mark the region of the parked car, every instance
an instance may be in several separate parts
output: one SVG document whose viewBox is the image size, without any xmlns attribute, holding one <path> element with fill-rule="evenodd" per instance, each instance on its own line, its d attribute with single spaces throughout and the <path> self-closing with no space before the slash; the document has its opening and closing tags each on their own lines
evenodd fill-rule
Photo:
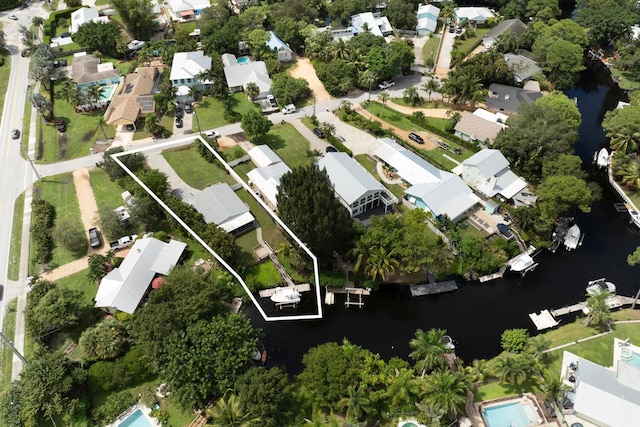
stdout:
<svg viewBox="0 0 640 427">
<path fill-rule="evenodd" d="M 22 50 L 21 55 L 21 57 L 27 57 L 28 55 L 28 51 L 26 50 Z"/>
<path fill-rule="evenodd" d="M 458 147 L 457 146 L 454 150 L 454 153 L 458 155 L 461 155 L 462 153 L 462 149 Z"/>
<path fill-rule="evenodd" d="M 461 34 L 462 32 L 462 27 L 458 27 L 455 29 L 455 33 L 457 34 Z"/>
<path fill-rule="evenodd" d="M 184 111 L 181 106 L 180 108 L 178 105 L 175 110 L 175 117 L 178 119 L 180 119 L 184 117 Z"/>
<path fill-rule="evenodd" d="M 89 238 L 90 246 L 93 248 L 98 248 L 102 246 L 102 240 L 100 236 L 100 233 L 98 229 L 94 227 L 94 228 L 89 229 Z"/>
<path fill-rule="evenodd" d="M 27 8 L 28 8 L 28 4 L 26 3 L 22 3 L 18 8 L 19 10 L 23 10 Z"/>
<path fill-rule="evenodd" d="M 20 138 L 20 130 L 18 129 L 13 129 L 11 132 L 11 138 L 15 140 L 16 140 Z"/>
<path fill-rule="evenodd" d="M 410 139 L 418 143 L 419 144 L 424 144 L 424 139 L 420 136 L 413 132 L 408 134 L 409 139 Z"/>
<path fill-rule="evenodd" d="M 293 104 L 288 104 L 282 109 L 282 113 L 284 114 L 288 114 L 295 113 L 296 111 L 296 106 Z"/>
<path fill-rule="evenodd" d="M 193 111 L 193 105 L 190 103 L 186 103 L 184 109 L 186 113 L 191 114 Z"/>
<path fill-rule="evenodd" d="M 272 95 L 267 95 L 267 98 L 266 98 L 270 104 L 270 105 L 272 108 L 276 108 L 278 107 L 277 102 L 274 96 Z"/>
<path fill-rule="evenodd" d="M 208 130 L 210 131 L 205 131 L 204 134 L 207 138 L 216 139 L 221 137 L 220 133 L 214 130 Z"/>
<path fill-rule="evenodd" d="M 13 20 L 17 20 L 18 18 L 17 16 L 13 14 L 10 14 L 6 17 L 9 19 Z"/>
<path fill-rule="evenodd" d="M 53 67 L 55 68 L 59 68 L 61 66 L 60 61 L 56 60 L 54 61 L 53 62 Z"/>
<path fill-rule="evenodd" d="M 66 130 L 66 126 L 63 120 L 58 119 L 57 121 L 56 119 L 56 127 L 59 132 L 65 132 Z"/>
<path fill-rule="evenodd" d="M 69 32 L 64 32 L 59 36 L 62 38 L 64 38 L 71 37 L 71 33 Z"/>
<path fill-rule="evenodd" d="M 68 64 L 67 60 L 63 59 L 59 61 L 59 63 L 61 66 L 66 67 Z"/>
<path fill-rule="evenodd" d="M 176 118 L 176 127 L 178 128 L 182 128 L 183 126 L 183 120 L 180 118 Z"/>
<path fill-rule="evenodd" d="M 395 81 L 384 81 L 377 86 L 382 90 L 387 89 L 395 85 Z"/>
<path fill-rule="evenodd" d="M 323 133 L 322 129 L 315 127 L 317 128 L 313 128 L 313 130 L 312 130 L 315 135 L 320 138 L 324 138 L 324 131 Z"/>
<path fill-rule="evenodd" d="M 328 146 L 327 148 L 326 146 L 326 153 L 334 152 L 338 152 L 338 149 L 332 146 Z"/>
<path fill-rule="evenodd" d="M 137 237 L 139 236 L 136 235 L 129 235 L 131 236 L 126 236 L 122 237 L 116 241 L 110 242 L 110 248 L 113 250 L 120 250 L 132 245 Z"/>
<path fill-rule="evenodd" d="M 129 131 L 134 131 L 135 129 L 134 125 L 132 124 L 127 124 L 125 127 L 126 130 Z"/>
<path fill-rule="evenodd" d="M 450 25 L 448 30 L 450 34 L 451 33 L 454 33 L 455 29 L 455 26 L 454 25 Z"/>
</svg>

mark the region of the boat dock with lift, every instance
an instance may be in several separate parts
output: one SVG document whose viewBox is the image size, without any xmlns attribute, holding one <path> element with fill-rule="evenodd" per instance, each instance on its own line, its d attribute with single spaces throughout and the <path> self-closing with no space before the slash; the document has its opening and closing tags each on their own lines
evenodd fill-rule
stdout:
<svg viewBox="0 0 640 427">
<path fill-rule="evenodd" d="M 506 272 L 508 267 L 512 271 L 521 273 L 523 276 L 528 272 L 534 270 L 539 264 L 535 262 L 533 258 L 537 253 L 533 254 L 537 249 L 533 246 L 529 246 L 526 250 L 506 262 L 506 264 L 497 272 L 479 277 L 478 280 L 482 283 L 500 278 L 502 278 Z"/>
<path fill-rule="evenodd" d="M 371 292 L 371 288 L 356 288 L 352 287 L 336 288 L 330 287 L 332 288 L 326 288 L 325 303 L 327 305 L 333 305 L 335 302 L 335 294 L 346 294 L 345 303 L 345 307 L 348 308 L 353 305 L 361 308 L 364 306 L 363 295 L 366 296 L 370 295 Z"/>
<path fill-rule="evenodd" d="M 294 284 L 290 286 L 265 289 L 258 291 L 259 296 L 263 298 L 271 298 L 275 303 L 276 307 L 280 309 L 288 307 L 292 307 L 295 308 L 300 300 L 299 293 L 303 292 L 307 292 L 311 290 L 310 284 L 307 283 L 298 285 Z M 279 299 L 277 295 L 290 295 L 298 294 L 298 298 L 289 298 Z"/>
<path fill-rule="evenodd" d="M 431 282 L 424 284 L 411 285 L 409 287 L 412 297 L 420 296 L 436 294 L 454 291 L 458 289 L 457 283 L 453 279 L 448 281 L 438 282 Z"/>
<path fill-rule="evenodd" d="M 541 330 L 551 328 L 561 323 L 554 318 L 565 315 L 576 312 L 583 312 L 584 314 L 588 314 L 588 309 L 586 301 L 584 301 L 579 303 L 557 309 L 540 311 L 540 314 L 532 313 L 529 316 L 535 325 L 537 330 Z M 635 298 L 618 295 L 614 295 L 607 298 L 606 303 L 608 307 L 612 309 L 633 304 Z"/>
</svg>

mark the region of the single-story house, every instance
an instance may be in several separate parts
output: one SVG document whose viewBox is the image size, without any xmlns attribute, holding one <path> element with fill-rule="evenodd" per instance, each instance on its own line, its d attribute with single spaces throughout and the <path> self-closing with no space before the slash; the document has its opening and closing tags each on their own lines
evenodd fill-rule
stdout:
<svg viewBox="0 0 640 427">
<path fill-rule="evenodd" d="M 187 20 L 195 19 L 195 15 L 200 15 L 203 9 L 211 7 L 211 3 L 210 0 L 168 0 L 169 6 L 173 12 L 176 18 Z"/>
<path fill-rule="evenodd" d="M 401 146 L 390 138 L 379 138 L 372 147 L 369 153 L 373 158 L 383 163 L 395 172 L 409 188 L 405 192 L 405 199 L 411 204 L 426 211 L 431 213 L 434 217 L 447 216 L 453 221 L 459 221 L 478 204 L 479 199 L 467 185 L 455 174 L 440 170 L 412 151 Z"/>
<path fill-rule="evenodd" d="M 108 16 L 104 16 L 100 17 L 99 12 L 96 8 L 87 7 L 83 7 L 71 13 L 71 25 L 70 30 L 71 34 L 75 34 L 80 26 L 87 23 L 92 22 L 97 22 L 108 23 L 109 21 Z"/>
<path fill-rule="evenodd" d="M 255 83 L 258 87 L 260 92 L 256 99 L 264 98 L 270 93 L 272 81 L 268 74 L 265 61 L 252 61 L 245 63 L 238 63 L 237 59 L 233 54 L 226 53 L 222 55 L 222 60 L 224 67 L 224 72 L 228 87 L 233 92 L 239 92 L 244 91 L 246 85 L 251 82 Z"/>
<path fill-rule="evenodd" d="M 278 61 L 283 62 L 289 62 L 293 60 L 293 50 L 272 31 L 270 31 L 270 38 L 266 44 L 270 49 L 277 52 L 277 57 Z"/>
<path fill-rule="evenodd" d="M 393 33 L 393 29 L 387 17 L 382 15 L 381 12 L 371 13 L 373 12 L 367 12 L 351 16 L 351 26 L 355 28 L 355 33 L 361 33 L 367 31 L 367 30 L 373 34 L 380 37 L 384 37 Z"/>
<path fill-rule="evenodd" d="M 153 98 L 162 79 L 162 75 L 157 67 L 138 67 L 135 72 L 127 75 L 120 87 L 121 91 L 112 100 L 104 116 L 105 120 L 108 124 L 119 125 L 126 125 L 130 124 L 134 125 L 139 117 L 155 111 L 155 106 Z"/>
<path fill-rule="evenodd" d="M 156 274 L 167 275 L 178 262 L 187 244 L 173 239 L 168 243 L 149 237 L 136 240 L 122 263 L 107 274 L 101 281 L 95 299 L 95 307 L 99 308 L 108 313 L 115 313 L 119 311 L 133 314 L 146 292 Z"/>
<path fill-rule="evenodd" d="M 542 69 L 534 60 L 526 56 L 519 54 L 508 53 L 503 56 L 513 70 L 516 82 L 521 83 L 532 79 L 533 76 L 537 73 L 541 73 Z"/>
<path fill-rule="evenodd" d="M 200 74 L 211 69 L 212 60 L 201 51 L 195 51 L 191 52 L 177 52 L 174 54 L 170 76 L 170 80 L 173 86 L 177 88 L 182 95 L 186 87 L 188 93 L 188 88 L 194 87 L 202 89 L 210 85 L 210 81 L 201 79 Z"/>
<path fill-rule="evenodd" d="M 258 167 L 264 167 L 269 166 L 282 161 L 280 157 L 267 145 L 257 145 L 250 149 L 247 153 L 254 164 Z"/>
<path fill-rule="evenodd" d="M 492 113 L 482 109 L 478 109 L 472 113 L 467 111 L 463 111 L 459 120 L 454 128 L 455 135 L 467 141 L 476 142 L 482 145 L 491 146 L 498 135 L 506 126 L 504 123 L 508 117 L 501 113 Z"/>
<path fill-rule="evenodd" d="M 464 182 L 475 189 L 479 193 L 488 198 L 499 195 L 508 200 L 513 198 L 525 189 L 527 185 L 526 181 L 518 176 L 510 170 L 509 162 L 499 150 L 493 149 L 483 149 L 473 155 L 462 162 L 462 171 L 461 175 Z"/>
<path fill-rule="evenodd" d="M 397 198 L 354 159 L 343 152 L 327 153 L 327 154 L 317 161 L 318 168 L 326 171 L 333 186 L 336 195 L 342 204 L 349 212 L 351 217 L 357 216 L 382 204 L 385 206 L 385 211 L 398 202 Z"/>
<path fill-rule="evenodd" d="M 431 4 L 425 4 L 427 5 L 419 4 L 417 12 L 417 20 L 416 31 L 419 36 L 429 35 L 435 32 L 437 27 L 437 20 L 440 13 L 440 9 Z"/>
<path fill-rule="evenodd" d="M 614 339 L 613 346 L 613 367 L 605 367 L 567 351 L 563 351 L 562 366 L 560 376 L 561 382 L 570 389 L 565 394 L 564 407 L 572 410 L 572 423 L 582 421 L 589 425 L 625 427 L 636 427 L 640 418 L 640 347 L 632 344 L 627 340 Z"/>
<path fill-rule="evenodd" d="M 471 25 L 481 25 L 486 23 L 488 19 L 496 17 L 491 10 L 485 7 L 459 7 L 454 10 L 454 19 L 456 23 L 461 24 L 465 22 L 469 23 Z"/>
<path fill-rule="evenodd" d="M 511 113 L 517 112 L 520 105 L 524 103 L 529 105 L 542 96 L 538 84 L 537 89 L 527 89 L 529 83 L 538 83 L 534 81 L 528 81 L 524 88 L 521 88 L 494 83 L 490 85 L 488 95 L 485 100 L 485 104 L 489 110 Z"/>
<path fill-rule="evenodd" d="M 80 89 L 92 86 L 104 86 L 119 83 L 121 76 L 120 71 L 114 67 L 112 62 L 101 63 L 101 60 L 93 55 L 74 55 L 71 71 L 71 78 L 76 84 L 77 88 Z"/>
<path fill-rule="evenodd" d="M 233 234 L 239 234 L 254 227 L 255 219 L 251 213 L 249 208 L 235 193 L 227 183 L 219 183 L 208 187 L 195 194 L 188 202 L 194 206 L 196 210 L 202 214 L 206 223 L 214 223 L 227 232 Z"/>
<path fill-rule="evenodd" d="M 510 31 L 519 37 L 526 31 L 527 25 L 520 20 L 516 18 L 517 19 L 507 19 L 502 21 L 492 28 L 482 39 L 482 43 L 485 48 L 491 48 L 498 38 L 503 34 Z"/>
<path fill-rule="evenodd" d="M 271 205 L 274 209 L 277 208 L 277 200 L 278 188 L 280 184 L 280 180 L 282 176 L 291 171 L 289 167 L 282 161 L 265 166 L 256 168 L 248 172 L 247 174 L 249 182 L 263 198 L 267 203 Z"/>
</svg>

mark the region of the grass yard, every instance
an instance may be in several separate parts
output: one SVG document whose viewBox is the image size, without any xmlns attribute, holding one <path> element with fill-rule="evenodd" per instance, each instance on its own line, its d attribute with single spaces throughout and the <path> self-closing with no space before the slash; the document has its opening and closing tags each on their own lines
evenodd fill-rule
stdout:
<svg viewBox="0 0 640 427">
<path fill-rule="evenodd" d="M 400 129 L 411 132 L 414 131 L 419 131 L 423 130 L 421 127 L 411 122 L 402 114 L 391 108 L 384 106 L 380 103 L 371 101 L 366 107 L 367 111 L 375 115 L 390 124 Z"/>
<path fill-rule="evenodd" d="M 263 144 L 268 145 L 291 169 L 307 164 L 310 160 L 306 153 L 310 150 L 309 141 L 300 134 L 291 124 L 285 123 L 284 125 L 278 124 L 274 124 L 268 134 L 261 137 L 255 143 L 256 145 Z"/>
<path fill-rule="evenodd" d="M 235 181 L 225 170 L 214 164 L 209 163 L 201 157 L 195 148 L 194 143 L 189 146 L 169 150 L 165 150 L 162 154 L 182 180 L 189 185 L 198 189 L 203 189 L 213 184 L 220 182 L 225 182 L 229 184 L 235 183 Z"/>
<path fill-rule="evenodd" d="M 404 189 L 401 185 L 397 184 L 388 184 L 383 182 L 378 175 L 375 162 L 371 161 L 367 154 L 360 154 L 353 157 L 367 170 L 367 171 L 379 181 L 387 188 L 399 199 L 403 198 L 404 193 Z"/>
<path fill-rule="evenodd" d="M 136 129 L 133 136 L 134 141 L 152 137 L 152 135 L 144 130 L 144 123 L 145 125 L 144 117 L 138 120 Z M 174 120 L 174 112 L 170 112 L 161 117 L 159 124 L 166 129 L 172 132 Z"/>
<path fill-rule="evenodd" d="M 80 211 L 78 203 L 71 173 L 46 178 L 46 179 L 34 184 L 34 193 L 39 190 L 41 199 L 45 200 L 51 204 L 55 210 L 55 222 L 64 219 L 69 219 L 81 229 L 84 229 L 80 216 Z M 55 244 L 52 254 L 52 258 L 49 264 L 51 268 L 65 264 L 80 258 L 86 255 L 86 248 L 82 251 L 75 253 Z M 34 274 L 39 272 L 39 266 L 32 261 L 32 256 L 30 256 L 30 275 Z"/>
<path fill-rule="evenodd" d="M 432 58 L 434 64 L 435 64 L 438 54 L 441 37 L 436 37 L 432 35 L 427 41 L 423 47 L 423 56 L 425 63 L 428 58 Z"/>
<path fill-rule="evenodd" d="M 490 30 L 490 28 L 477 28 L 474 32 L 474 36 L 471 37 L 465 40 L 462 40 L 458 37 L 453 47 L 467 54 L 471 53 L 480 43 L 482 39 Z"/>
<path fill-rule="evenodd" d="M 224 107 L 221 101 L 213 97 L 206 97 L 196 104 L 195 111 L 199 119 L 192 122 L 192 131 L 198 132 L 198 120 L 202 129 L 208 129 L 215 128 L 226 125 L 230 123 L 224 117 Z M 250 110 L 261 111 L 259 105 L 249 101 L 247 97 L 244 93 L 235 93 L 231 95 L 231 105 L 233 110 L 241 114 L 243 114 Z"/>
<path fill-rule="evenodd" d="M 10 251 L 8 269 L 8 279 L 13 280 L 18 280 L 19 276 L 21 243 L 24 209 L 24 192 L 16 200 L 14 204 L 13 220 L 12 225 Z"/>
<path fill-rule="evenodd" d="M 274 264 L 269 260 L 268 260 L 252 266 L 245 269 L 244 276 L 244 280 L 252 291 L 263 289 L 272 288 L 278 286 L 284 285 L 284 280 L 277 270 Z"/>
<path fill-rule="evenodd" d="M 10 73 L 11 71 L 11 59 L 9 55 L 5 55 L 4 59 L 4 63 L 0 67 L 0 114 L 2 114 L 5 102 L 5 99 L 8 87 Z"/>
<path fill-rule="evenodd" d="M 56 284 L 73 290 L 81 291 L 83 295 L 82 304 L 83 308 L 87 309 L 93 307 L 94 303 L 93 299 L 95 298 L 98 287 L 97 283 L 93 283 L 87 278 L 88 268 L 75 273 L 61 279 L 56 280 Z"/>
<path fill-rule="evenodd" d="M 618 84 L 622 90 L 635 90 L 640 88 L 640 83 L 636 74 L 631 72 L 627 71 L 620 70 L 614 67 L 610 68 L 611 73 L 615 78 L 619 79 Z"/>
<path fill-rule="evenodd" d="M 0 385 L 0 391 L 4 391 L 9 389 L 11 385 L 13 352 L 8 345 L 2 345 L 2 364 L 0 367 L 0 371 L 2 375 L 2 382 Z M 2 330 L 5 336 L 10 340 L 14 340 L 16 316 L 17 299 L 14 299 L 8 303 L 3 323 L 3 328 Z"/>
<path fill-rule="evenodd" d="M 253 253 L 252 248 L 257 245 L 258 245 L 257 234 L 256 230 L 251 230 L 251 231 L 244 233 L 240 236 L 236 237 L 236 244 L 240 247 L 241 253 L 239 257 L 240 261 L 240 264 L 245 264 L 255 260 L 256 258 Z"/>
<path fill-rule="evenodd" d="M 111 209 L 114 209 L 123 204 L 121 194 L 124 190 L 116 183 L 111 181 L 107 173 L 101 169 L 95 168 L 90 170 L 90 181 L 93 192 L 98 205 L 103 205 Z"/>
<path fill-rule="evenodd" d="M 250 194 L 242 189 L 235 192 L 243 201 L 249 205 L 251 212 L 259 224 L 262 230 L 262 235 L 264 240 L 269 243 L 274 250 L 278 249 L 280 245 L 286 241 L 285 237 L 274 220 Z"/>
</svg>

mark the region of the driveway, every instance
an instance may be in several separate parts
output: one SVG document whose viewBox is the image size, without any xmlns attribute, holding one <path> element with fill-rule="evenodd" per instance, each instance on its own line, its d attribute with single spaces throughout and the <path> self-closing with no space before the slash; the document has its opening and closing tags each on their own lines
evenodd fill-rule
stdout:
<svg viewBox="0 0 640 427">
<path fill-rule="evenodd" d="M 443 38 L 436 63 L 436 68 L 434 74 L 437 78 L 446 78 L 449 72 L 451 61 L 451 52 L 456 39 L 455 33 L 449 33 L 446 26 L 444 27 L 442 37 Z"/>
<path fill-rule="evenodd" d="M 342 137 L 344 140 L 343 144 L 353 152 L 353 155 L 363 154 L 367 154 L 377 138 L 368 133 L 341 121 L 337 116 L 330 112 L 322 112 L 317 115 L 319 122 L 327 122 L 332 124 L 336 127 L 335 136 L 338 137 Z"/>
</svg>

